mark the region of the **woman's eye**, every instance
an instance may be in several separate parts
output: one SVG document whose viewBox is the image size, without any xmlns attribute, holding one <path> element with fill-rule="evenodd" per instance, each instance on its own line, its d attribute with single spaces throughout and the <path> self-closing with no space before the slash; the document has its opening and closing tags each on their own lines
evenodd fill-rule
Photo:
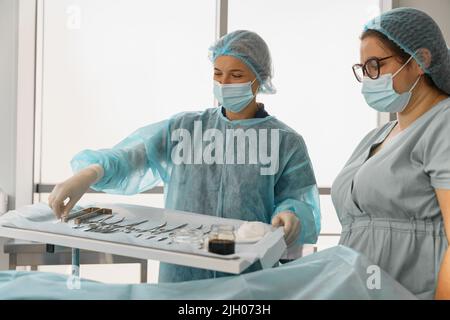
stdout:
<svg viewBox="0 0 450 320">
<path fill-rule="evenodd" d="M 243 75 L 236 74 L 231 75 L 235 78 L 241 78 L 242 76 Z"/>
</svg>

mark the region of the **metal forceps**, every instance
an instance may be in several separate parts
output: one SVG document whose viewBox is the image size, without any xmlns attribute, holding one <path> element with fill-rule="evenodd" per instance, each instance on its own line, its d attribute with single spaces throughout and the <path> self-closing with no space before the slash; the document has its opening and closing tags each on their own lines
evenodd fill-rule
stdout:
<svg viewBox="0 0 450 320">
<path fill-rule="evenodd" d="M 82 231 L 91 231 L 99 229 L 106 228 L 113 226 L 118 223 L 122 222 L 125 218 L 121 218 L 121 219 L 115 222 L 110 223 L 104 222 L 107 220 L 111 218 L 112 218 L 112 216 L 100 220 L 83 225 L 79 226 L 80 229 L 81 228 L 86 227 L 87 225 L 88 229 Z M 74 229 L 77 229 L 79 227 L 76 226 L 75 225 Z"/>
<path fill-rule="evenodd" d="M 136 234 L 136 238 L 137 238 L 143 235 L 144 233 L 149 232 L 153 232 L 166 226 L 167 225 L 167 221 L 155 227 L 153 227 L 149 229 L 143 230 L 139 230 L 137 236 Z"/>
<path fill-rule="evenodd" d="M 133 231 L 135 226 L 148 222 L 148 220 L 145 220 L 141 221 L 122 226 L 117 224 L 118 222 L 111 224 L 108 226 L 104 228 L 102 228 L 98 231 L 95 232 L 106 233 L 111 233 L 119 231 L 124 231 L 125 233 L 129 233 Z"/>
<path fill-rule="evenodd" d="M 147 239 L 151 239 L 155 237 L 160 234 L 167 233 L 169 233 L 175 230 L 186 227 L 189 224 L 187 223 L 180 225 L 176 227 L 170 228 L 169 229 L 157 230 L 156 232 L 152 232 L 152 233 L 153 234 L 146 238 Z M 157 240 L 157 241 L 161 241 L 167 239 L 167 237 L 162 237 Z"/>
</svg>

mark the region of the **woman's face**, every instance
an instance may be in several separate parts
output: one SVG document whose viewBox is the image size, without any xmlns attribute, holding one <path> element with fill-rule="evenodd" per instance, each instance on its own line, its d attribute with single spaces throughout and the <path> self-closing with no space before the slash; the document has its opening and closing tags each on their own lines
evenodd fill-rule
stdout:
<svg viewBox="0 0 450 320">
<path fill-rule="evenodd" d="M 363 64 L 369 59 L 375 57 L 381 59 L 392 55 L 393 57 L 380 62 L 380 75 L 391 73 L 393 75 L 402 67 L 403 63 L 399 61 L 399 57 L 394 55 L 378 38 L 371 36 L 367 36 L 361 41 L 360 56 L 361 64 Z M 420 71 L 420 67 L 414 59 L 411 59 L 407 65 L 394 77 L 393 82 L 394 89 L 398 93 L 403 93 L 409 91 L 421 73 Z"/>
<path fill-rule="evenodd" d="M 214 80 L 215 80 L 222 84 L 244 83 L 248 82 L 252 82 L 256 77 L 252 71 L 239 59 L 231 56 L 219 56 L 214 63 Z M 257 79 L 252 85 L 253 93 L 255 94 L 259 84 Z"/>
</svg>

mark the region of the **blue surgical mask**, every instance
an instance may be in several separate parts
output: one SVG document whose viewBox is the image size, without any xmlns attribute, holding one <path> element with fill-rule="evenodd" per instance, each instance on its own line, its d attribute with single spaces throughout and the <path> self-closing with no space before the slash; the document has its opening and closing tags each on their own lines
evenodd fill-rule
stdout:
<svg viewBox="0 0 450 320">
<path fill-rule="evenodd" d="M 363 81 L 362 92 L 366 101 L 370 107 L 380 112 L 389 112 L 393 113 L 398 112 L 402 112 L 406 107 L 411 99 L 412 93 L 420 78 L 420 75 L 409 91 L 399 94 L 394 90 L 393 83 L 393 78 L 409 63 L 412 58 L 412 55 L 408 60 L 398 71 L 393 74 L 385 74 L 374 80 L 368 77 L 364 77 Z"/>
<path fill-rule="evenodd" d="M 226 109 L 234 113 L 237 113 L 243 110 L 252 100 L 255 97 L 252 90 L 252 84 L 255 82 L 256 78 L 252 82 L 242 83 L 226 84 L 222 84 L 217 81 L 214 81 L 214 94 L 220 105 L 221 105 Z"/>
</svg>

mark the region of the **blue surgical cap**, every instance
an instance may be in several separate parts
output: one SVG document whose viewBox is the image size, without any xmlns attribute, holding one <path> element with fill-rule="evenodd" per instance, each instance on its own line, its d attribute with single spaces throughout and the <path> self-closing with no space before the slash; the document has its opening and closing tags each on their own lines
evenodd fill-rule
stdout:
<svg viewBox="0 0 450 320">
<path fill-rule="evenodd" d="M 227 34 L 216 41 L 216 43 L 209 48 L 209 55 L 210 59 L 213 63 L 220 56 L 232 56 L 239 59 L 250 68 L 255 75 L 260 85 L 258 91 L 258 92 L 272 94 L 276 92 L 276 90 L 272 83 L 273 71 L 271 58 L 268 46 L 262 38 L 257 34 L 253 32 L 244 30 L 238 30 Z"/>
<path fill-rule="evenodd" d="M 437 87 L 446 93 L 450 95 L 450 50 L 447 46 L 441 31 L 435 21 L 427 14 L 419 10 L 412 8 L 397 8 L 382 14 L 369 22 L 365 26 L 364 31 L 370 30 L 374 30 L 383 34 L 416 60 L 425 73 L 429 75 Z"/>
</svg>

